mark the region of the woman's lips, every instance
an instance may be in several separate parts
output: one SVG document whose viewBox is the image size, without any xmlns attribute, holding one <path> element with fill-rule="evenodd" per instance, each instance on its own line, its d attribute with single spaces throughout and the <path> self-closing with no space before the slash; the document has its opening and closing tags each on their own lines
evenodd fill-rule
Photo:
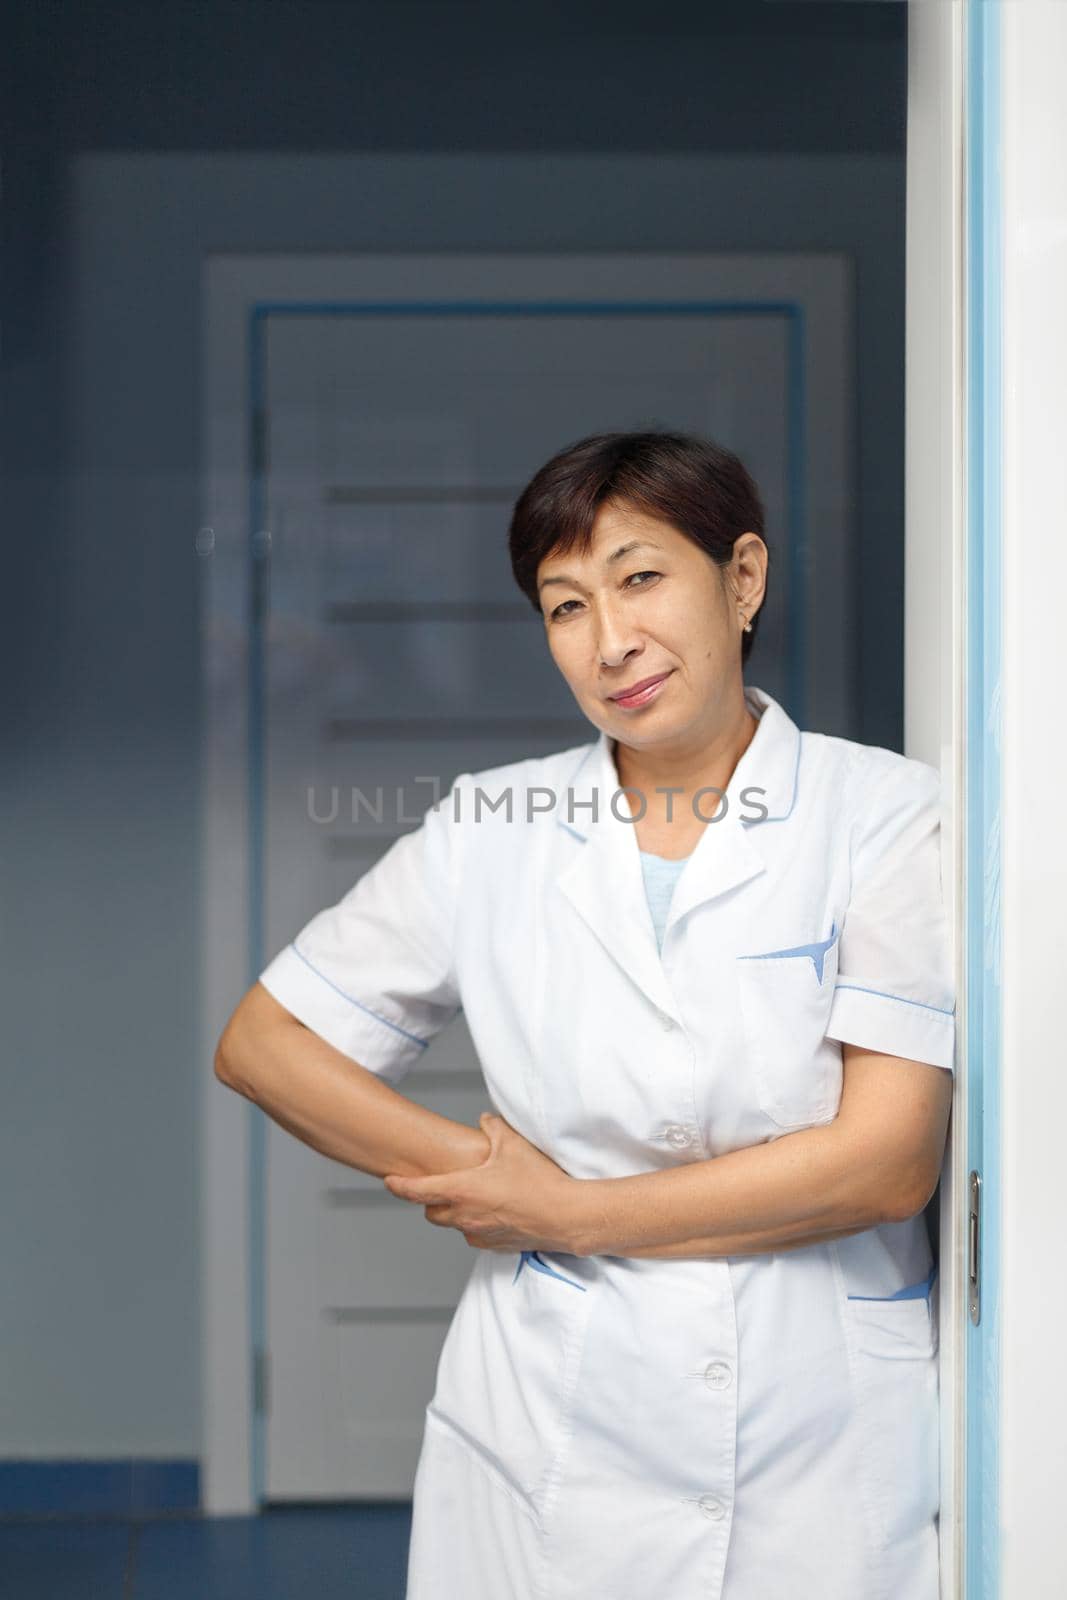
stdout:
<svg viewBox="0 0 1067 1600">
<path fill-rule="evenodd" d="M 625 697 L 612 697 L 612 703 L 623 708 L 634 708 L 645 705 L 655 698 L 671 674 L 671 670 L 652 681 L 647 687 L 636 689 L 634 693 Z"/>
</svg>

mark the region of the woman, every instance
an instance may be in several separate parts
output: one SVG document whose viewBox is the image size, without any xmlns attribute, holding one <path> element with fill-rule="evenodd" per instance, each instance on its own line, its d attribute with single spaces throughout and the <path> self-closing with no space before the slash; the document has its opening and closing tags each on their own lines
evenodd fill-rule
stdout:
<svg viewBox="0 0 1067 1600">
<path fill-rule="evenodd" d="M 218 1072 L 313 1146 L 376 1175 L 436 1225 L 459 1229 L 478 1253 L 441 1352 L 415 1485 L 407 1600 L 709 1600 L 937 1599 L 938 1589 L 937 1279 L 922 1213 L 938 1182 L 951 1100 L 955 1006 L 939 866 L 939 775 L 893 751 L 799 729 L 775 699 L 742 681 L 768 579 L 761 498 L 738 458 L 697 437 L 658 432 L 591 436 L 548 461 L 517 500 L 509 537 L 515 579 L 542 615 L 549 652 L 598 736 L 592 744 L 469 774 L 334 907 L 319 913 L 263 973 L 220 1042 Z M 391 1087 L 462 1005 L 495 1109 L 472 1131 L 413 1105 Z"/>
</svg>

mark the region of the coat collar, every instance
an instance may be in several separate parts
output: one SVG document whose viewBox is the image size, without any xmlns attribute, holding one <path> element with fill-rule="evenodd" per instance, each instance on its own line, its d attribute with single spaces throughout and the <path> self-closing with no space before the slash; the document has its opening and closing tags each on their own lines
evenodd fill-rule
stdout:
<svg viewBox="0 0 1067 1600">
<path fill-rule="evenodd" d="M 635 827 L 619 784 L 610 735 L 601 732 L 564 784 L 556 803 L 556 822 L 584 841 L 584 847 L 558 876 L 556 882 L 610 954 L 660 1009 L 680 1021 L 661 961 L 647 900 Z M 760 722 L 726 787 L 726 810 L 719 821 L 707 824 L 676 882 L 665 932 L 695 908 L 743 884 L 767 868 L 757 841 L 759 824 L 786 821 L 796 805 L 799 772 L 800 730 L 776 700 L 760 689 L 746 685 L 745 700 Z M 711 791 L 700 800 L 700 810 L 710 818 L 724 803 Z"/>
</svg>

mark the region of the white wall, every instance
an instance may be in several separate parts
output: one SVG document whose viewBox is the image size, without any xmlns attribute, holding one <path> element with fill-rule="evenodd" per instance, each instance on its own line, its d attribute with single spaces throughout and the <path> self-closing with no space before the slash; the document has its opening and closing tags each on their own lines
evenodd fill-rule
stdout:
<svg viewBox="0 0 1067 1600">
<path fill-rule="evenodd" d="M 1066 960 L 1067 852 L 1063 799 L 1067 791 L 1067 720 L 1064 715 L 1064 598 L 1067 594 L 1067 386 L 1067 103 L 1063 91 L 1063 66 L 1067 59 L 1067 8 L 1058 0 L 1019 0 L 999 7 L 1002 43 L 1003 560 L 1002 711 L 1002 1137 L 1001 1594 L 1055 1600 L 1067 1590 L 1067 1558 L 1063 1545 L 1063 1490 L 1067 1477 L 1067 1377 L 1063 1335 L 1067 1320 L 1067 1281 L 1062 1268 L 1063 1142 L 1067 1111 L 1063 1016 L 1059 1009 Z"/>
</svg>

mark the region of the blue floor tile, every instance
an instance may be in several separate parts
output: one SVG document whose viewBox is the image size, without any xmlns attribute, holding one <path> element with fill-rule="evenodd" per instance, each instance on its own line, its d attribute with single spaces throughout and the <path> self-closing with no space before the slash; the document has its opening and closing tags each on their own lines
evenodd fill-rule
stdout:
<svg viewBox="0 0 1067 1600">
<path fill-rule="evenodd" d="M 197 1461 L 122 1458 L 105 1460 L 37 1460 L 11 1459 L 0 1461 L 0 1512 L 5 1516 L 67 1515 L 73 1517 L 138 1517 L 179 1510 L 195 1513 L 200 1505 L 199 1465 Z"/>
<path fill-rule="evenodd" d="M 144 1522 L 136 1529 L 132 1584 L 124 1600 L 307 1600 L 403 1600 L 412 1509 L 409 1502 L 325 1508 L 274 1509 L 252 1517 L 177 1518 Z"/>
<path fill-rule="evenodd" d="M 131 1526 L 126 1521 L 103 1522 L 44 1518 L 22 1521 L 0 1521 L 0 1595 L 5 1600 L 123 1600 L 127 1559 L 131 1549 Z"/>
</svg>

